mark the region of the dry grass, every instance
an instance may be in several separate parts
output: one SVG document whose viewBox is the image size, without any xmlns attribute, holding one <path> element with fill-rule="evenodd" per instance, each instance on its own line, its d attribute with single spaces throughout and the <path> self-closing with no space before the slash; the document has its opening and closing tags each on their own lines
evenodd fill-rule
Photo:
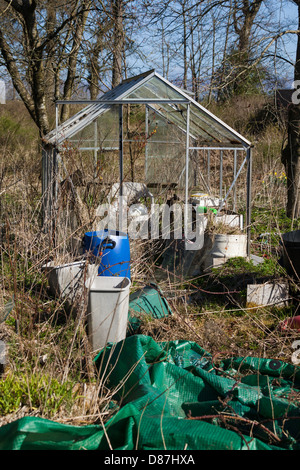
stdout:
<svg viewBox="0 0 300 470">
<path fill-rule="evenodd" d="M 80 246 L 81 237 L 95 222 L 94 209 L 107 189 L 97 183 L 88 193 L 82 185 L 76 201 L 68 195 L 61 203 L 58 221 L 59 230 L 59 246 L 54 246 L 50 237 L 41 230 L 41 186 L 39 162 L 41 157 L 34 144 L 29 150 L 24 144 L 15 153 L 11 147 L 3 146 L 0 164 L 1 225 L 0 252 L 0 309 L 13 297 L 16 305 L 5 323 L 0 323 L 0 339 L 10 345 L 7 370 L 16 373 L 37 371 L 46 374 L 54 375 L 62 382 L 70 380 L 81 397 L 68 412 L 64 408 L 54 417 L 57 421 L 74 424 L 101 423 L 109 417 L 108 406 L 116 392 L 105 387 L 96 373 L 85 328 L 85 312 L 83 308 L 71 308 L 61 299 L 56 299 L 50 294 L 46 280 L 41 271 L 41 266 L 50 258 L 60 265 L 73 259 L 73 246 Z M 144 318 L 139 332 L 152 337 L 157 341 L 183 340 L 196 342 L 216 357 L 249 356 L 270 357 L 290 361 L 292 341 L 298 336 L 295 332 L 283 333 L 277 328 L 282 317 L 295 313 L 296 307 L 291 306 L 286 311 L 268 307 L 264 308 L 248 307 L 228 294 L 215 303 L 216 293 L 208 294 L 211 290 L 202 286 L 203 279 L 186 280 L 162 268 L 161 257 L 165 250 L 160 241 L 131 240 L 132 264 L 132 284 L 135 289 L 151 281 L 158 283 L 166 296 L 173 312 L 172 316 L 162 319 Z M 274 130 L 266 133 L 255 151 L 254 160 L 253 197 L 254 205 L 274 210 L 274 221 L 268 219 L 264 226 L 274 232 L 274 224 L 281 230 L 281 222 L 276 216 L 276 210 L 283 208 L 285 203 L 285 188 L 283 179 L 273 174 L 282 172 L 278 151 L 280 138 Z M 44 410 L 32 410 L 22 406 L 17 413 L 1 417 L 0 425 L 26 415 L 48 416 Z M 257 246 L 253 239 L 253 249 L 260 254 L 266 253 L 276 258 L 278 254 L 270 244 Z M 85 170 L 84 163 L 77 160 L 72 162 L 73 169 Z M 244 191 L 239 201 L 240 208 L 244 206 Z M 92 173 L 85 175 L 89 182 L 93 181 Z M 134 171 L 140 172 L 138 160 Z M 74 212 L 81 215 L 79 219 L 74 219 Z M 271 142 L 275 135 L 277 147 Z M 207 294 L 204 303 L 203 293 Z M 75 221 L 71 228 L 69 222 Z M 130 173 L 129 165 L 126 171 Z"/>
</svg>

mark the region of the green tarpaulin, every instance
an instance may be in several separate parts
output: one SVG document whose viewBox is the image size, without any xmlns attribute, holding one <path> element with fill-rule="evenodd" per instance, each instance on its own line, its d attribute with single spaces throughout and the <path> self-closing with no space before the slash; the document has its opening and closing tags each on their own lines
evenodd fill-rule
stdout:
<svg viewBox="0 0 300 470">
<path fill-rule="evenodd" d="M 250 357 L 225 360 L 216 366 L 208 353 L 195 343 L 184 341 L 157 343 L 149 336 L 135 335 L 116 345 L 110 345 L 95 358 L 95 363 L 110 389 L 119 388 L 114 398 L 118 401 L 118 409 L 105 426 L 72 426 L 32 417 L 25 418 L 0 428 L 0 450 L 24 449 L 110 450 L 212 450 L 300 450 L 300 406 L 295 398 L 300 385 L 300 368 L 277 360 Z"/>
<path fill-rule="evenodd" d="M 172 315 L 171 309 L 167 301 L 158 285 L 152 283 L 130 294 L 129 302 L 128 331 L 129 334 L 136 333 L 141 323 L 142 318 L 149 317 L 159 319 Z"/>
</svg>

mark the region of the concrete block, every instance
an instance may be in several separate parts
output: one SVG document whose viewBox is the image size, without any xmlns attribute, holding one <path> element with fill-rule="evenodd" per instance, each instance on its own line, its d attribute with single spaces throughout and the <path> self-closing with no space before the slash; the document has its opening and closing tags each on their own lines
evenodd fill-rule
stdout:
<svg viewBox="0 0 300 470">
<path fill-rule="evenodd" d="M 273 304 L 279 307 L 285 306 L 287 304 L 289 296 L 289 289 L 288 284 L 282 283 L 267 283 L 263 284 L 249 284 L 247 287 L 247 303 L 252 305 L 263 306 Z"/>
</svg>

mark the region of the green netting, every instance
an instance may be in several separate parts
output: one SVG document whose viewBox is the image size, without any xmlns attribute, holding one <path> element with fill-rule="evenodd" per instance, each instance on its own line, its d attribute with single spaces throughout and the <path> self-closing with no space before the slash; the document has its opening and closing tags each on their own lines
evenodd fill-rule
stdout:
<svg viewBox="0 0 300 470">
<path fill-rule="evenodd" d="M 116 345 L 110 345 L 96 357 L 95 363 L 111 389 L 118 387 L 117 397 L 119 405 L 115 414 L 105 425 L 105 429 L 100 426 L 72 426 L 32 417 L 25 418 L 0 428 L 0 450 L 24 449 L 110 450 L 212 450 L 299 450 L 299 403 L 292 398 L 299 389 L 300 381 L 300 368 L 277 360 L 256 358 L 236 358 L 224 361 L 216 367 L 210 355 L 198 345 L 192 342 L 180 341 L 157 343 L 151 338 L 143 335 L 135 335 Z"/>
</svg>

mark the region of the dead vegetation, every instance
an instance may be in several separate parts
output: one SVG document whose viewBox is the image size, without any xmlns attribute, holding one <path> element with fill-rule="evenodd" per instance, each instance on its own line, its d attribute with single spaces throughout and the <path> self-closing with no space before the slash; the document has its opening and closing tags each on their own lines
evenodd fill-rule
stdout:
<svg viewBox="0 0 300 470">
<path fill-rule="evenodd" d="M 11 412 L 8 404 L 5 412 L 0 409 L 1 425 L 24 416 L 33 416 L 49 417 L 63 423 L 79 424 L 104 423 L 112 411 L 108 405 L 114 400 L 115 392 L 103 385 L 95 370 L 86 332 L 84 312 L 68 305 L 61 299 L 53 298 L 41 269 L 42 265 L 49 259 L 57 259 L 60 263 L 70 260 L 70 247 L 80 245 L 81 237 L 93 221 L 93 209 L 97 203 L 101 190 L 106 191 L 106 187 L 98 181 L 92 192 L 92 184 L 88 192 L 81 191 L 80 202 L 68 199 L 60 216 L 61 245 L 55 251 L 51 240 L 41 231 L 41 215 L 39 154 L 34 146 L 29 150 L 21 147 L 16 154 L 11 148 L 7 151 L 13 158 L 5 158 L 6 148 L 2 148 L 0 188 L 1 206 L 0 259 L 0 305 L 1 314 L 12 299 L 15 307 L 5 317 L 0 315 L 0 340 L 8 344 L 7 362 L 2 380 L 10 373 L 18 375 L 25 374 L 30 381 L 37 373 L 47 378 L 54 377 L 62 384 L 68 382 L 72 383 L 72 404 L 64 401 L 55 414 L 51 414 L 51 404 L 46 402 L 37 409 L 21 402 L 18 410 Z M 143 318 L 138 333 L 152 337 L 156 341 L 186 340 L 198 343 L 214 357 L 216 361 L 236 356 L 256 356 L 291 361 L 292 342 L 300 336 L 296 331 L 283 332 L 278 328 L 281 320 L 298 312 L 299 296 L 297 280 L 289 279 L 291 290 L 291 298 L 288 306 L 281 309 L 273 305 L 262 308 L 245 304 L 245 281 L 250 275 L 267 279 L 288 279 L 277 265 L 280 253 L 277 233 L 299 226 L 299 221 L 287 221 L 282 215 L 285 202 L 285 188 L 278 154 L 264 136 L 258 144 L 254 172 L 254 211 L 252 239 L 252 251 L 267 260 L 266 264 L 253 273 L 238 264 L 190 279 L 185 279 L 162 267 L 161 255 L 166 248 L 159 241 L 133 240 L 131 245 L 132 261 L 132 283 L 134 290 L 150 282 L 157 282 L 171 307 L 173 315 L 163 319 Z M 66 235 L 70 204 L 82 215 L 78 224 Z M 272 238 L 260 238 L 262 233 L 272 233 Z M 210 230 L 224 230 L 222 226 L 213 226 Z M 24 154 L 29 165 L 24 165 Z M 296 390 L 294 400 L 300 396 Z M 244 206 L 241 199 L 238 206 Z M 265 156 L 260 150 L 264 147 Z"/>
</svg>

